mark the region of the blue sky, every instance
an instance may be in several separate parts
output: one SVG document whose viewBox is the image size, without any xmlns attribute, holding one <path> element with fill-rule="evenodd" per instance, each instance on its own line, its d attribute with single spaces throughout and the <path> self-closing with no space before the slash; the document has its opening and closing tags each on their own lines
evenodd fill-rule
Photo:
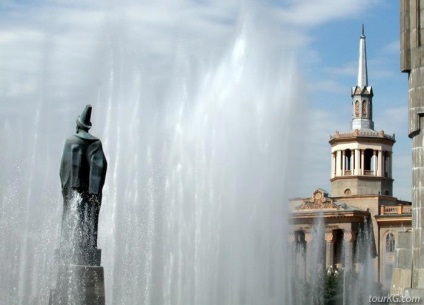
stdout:
<svg viewBox="0 0 424 305">
<path fill-rule="evenodd" d="M 347 131 L 350 127 L 350 88 L 355 85 L 359 38 L 362 22 L 366 28 L 369 81 L 374 89 L 374 120 L 376 129 L 395 134 L 397 141 L 394 147 L 394 195 L 406 200 L 410 200 L 410 142 L 407 136 L 407 76 L 399 71 L 399 10 L 397 1 L 385 0 L 322 0 L 246 1 L 227 0 L 205 1 L 91 1 L 89 5 L 84 1 L 51 0 L 47 1 L 13 1 L 3 0 L 0 4 L 0 72 L 0 117 L 8 122 L 12 116 L 27 122 L 36 109 L 49 108 L 56 116 L 67 111 L 80 111 L 80 106 L 70 101 L 94 99 L 98 94 L 98 87 L 104 83 L 108 59 L 107 50 L 119 47 L 124 57 L 134 58 L 142 71 L 153 71 L 149 77 L 153 86 L 161 86 L 169 81 L 169 71 L 181 52 L 197 65 L 214 63 L 232 43 L 240 30 L 240 21 L 247 11 L 263 34 L 261 49 L 281 49 L 281 58 L 273 52 L 272 61 L 286 61 L 288 48 L 296 62 L 296 72 L 302 80 L 297 93 L 299 100 L 305 101 L 293 133 L 299 143 L 298 162 L 292 174 L 295 186 L 290 192 L 289 197 L 308 196 L 317 186 L 330 190 L 330 156 L 329 135 L 337 131 Z M 160 89 L 147 98 L 163 96 Z M 121 68 L 125 71 L 132 66 L 125 62 Z M 2 130 L 9 128 L 6 122 Z"/>
</svg>

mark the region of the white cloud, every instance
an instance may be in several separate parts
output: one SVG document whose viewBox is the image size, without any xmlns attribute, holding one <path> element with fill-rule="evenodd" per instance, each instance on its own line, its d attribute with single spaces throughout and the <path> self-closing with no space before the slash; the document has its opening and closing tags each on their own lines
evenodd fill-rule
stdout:
<svg viewBox="0 0 424 305">
<path fill-rule="evenodd" d="M 316 81 L 311 83 L 308 88 L 311 92 L 317 93 L 318 92 L 337 93 L 346 92 L 346 87 L 341 84 L 335 81 L 327 79 L 328 80 Z"/>
<path fill-rule="evenodd" d="M 387 67 L 387 60 L 381 58 L 368 60 L 368 74 L 369 78 L 390 78 L 394 76 L 394 72 Z M 332 67 L 325 69 L 330 73 L 337 75 L 357 76 L 358 70 L 358 61 L 350 61 L 341 66 Z"/>
<path fill-rule="evenodd" d="M 379 130 L 383 130 L 390 134 L 396 134 L 402 137 L 405 137 L 406 133 L 407 120 L 408 108 L 405 102 L 405 105 L 400 107 L 383 108 L 382 112 L 377 112 L 374 119 L 376 123 L 376 128 Z"/>
<path fill-rule="evenodd" d="M 380 1 L 358 0 L 318 0 L 314 1 L 306 0 L 291 0 L 287 6 L 283 8 L 280 12 L 281 17 L 289 23 L 304 26 L 311 26 L 324 23 L 336 19 L 346 17 L 351 17 L 366 10 Z"/>
<path fill-rule="evenodd" d="M 393 54 L 398 54 L 400 50 L 400 42 L 401 41 L 397 40 L 390 43 L 383 47 L 384 52 Z"/>
<path fill-rule="evenodd" d="M 370 81 L 372 82 L 372 79 L 386 79 L 395 77 L 397 71 L 397 67 L 393 66 L 389 56 L 380 55 L 379 57 L 375 57 L 368 60 L 368 64 L 369 78 L 371 77 Z"/>
<path fill-rule="evenodd" d="M 326 69 L 329 73 L 337 75 L 344 75 L 353 76 L 357 76 L 358 70 L 358 62 L 357 60 L 355 61 L 348 61 L 344 64 L 342 66 L 338 66 L 330 67 Z"/>
<path fill-rule="evenodd" d="M 342 127 L 347 126 L 345 118 L 335 111 L 330 111 L 322 110 L 319 104 L 314 107 L 309 109 L 308 116 L 303 118 L 309 123 L 304 127 L 304 132 L 308 135 L 304 142 L 303 146 L 302 156 L 306 162 L 298 165 L 301 174 L 296 174 L 302 178 L 298 182 L 297 187 L 292 190 L 292 197 L 302 197 L 309 196 L 312 191 L 319 187 L 324 188 L 331 193 L 330 174 L 330 159 L 331 147 L 329 143 L 329 137 Z"/>
</svg>

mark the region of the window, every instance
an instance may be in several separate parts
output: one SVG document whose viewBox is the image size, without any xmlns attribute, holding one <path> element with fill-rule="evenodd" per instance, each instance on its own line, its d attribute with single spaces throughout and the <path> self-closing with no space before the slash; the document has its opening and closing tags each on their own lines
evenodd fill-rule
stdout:
<svg viewBox="0 0 424 305">
<path fill-rule="evenodd" d="M 373 161 L 374 157 L 374 153 L 372 149 L 365 149 L 364 154 L 364 170 L 367 171 L 373 171 L 374 169 L 374 163 Z M 365 173 L 366 175 L 368 174 L 366 173 Z"/>
<path fill-rule="evenodd" d="M 389 162 L 388 153 L 389 152 L 385 151 L 383 153 L 383 165 L 384 173 L 384 177 L 388 177 L 389 176 L 388 174 Z"/>
<path fill-rule="evenodd" d="M 333 257 L 334 260 L 333 261 L 335 265 L 344 263 L 343 258 L 343 240 L 344 234 L 342 230 L 338 229 L 333 231 L 334 240 Z"/>
<path fill-rule="evenodd" d="M 386 237 L 386 252 L 394 252 L 395 250 L 395 238 L 393 234 L 391 233 L 389 233 Z"/>
<path fill-rule="evenodd" d="M 346 149 L 348 150 L 345 150 L 345 170 L 349 170 L 348 171 L 352 169 L 351 163 L 352 159 L 352 153 L 350 149 Z"/>
<path fill-rule="evenodd" d="M 359 117 L 359 101 L 355 101 L 355 118 Z"/>
<path fill-rule="evenodd" d="M 296 231 L 294 235 L 295 237 L 295 247 L 296 253 L 300 253 L 299 252 L 303 255 L 306 249 L 306 245 L 305 234 L 303 231 Z"/>
<path fill-rule="evenodd" d="M 367 102 L 364 100 L 362 103 L 362 117 L 367 117 Z"/>
</svg>

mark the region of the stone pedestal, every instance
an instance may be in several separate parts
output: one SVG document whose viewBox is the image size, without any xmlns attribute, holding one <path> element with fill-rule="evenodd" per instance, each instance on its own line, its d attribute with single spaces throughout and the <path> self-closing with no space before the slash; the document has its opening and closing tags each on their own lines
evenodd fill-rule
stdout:
<svg viewBox="0 0 424 305">
<path fill-rule="evenodd" d="M 55 251 L 55 260 L 58 265 L 68 265 L 73 264 L 71 265 L 94 266 L 100 266 L 101 262 L 101 249 L 76 249 L 60 248 Z"/>
<path fill-rule="evenodd" d="M 57 274 L 56 287 L 50 291 L 49 305 L 105 305 L 104 272 L 103 267 L 100 266 L 100 255 L 101 251 L 98 249 L 93 249 L 77 253 L 62 249 L 56 250 L 57 270 Z"/>
<path fill-rule="evenodd" d="M 51 290 L 49 305 L 105 305 L 104 274 L 103 267 L 93 266 L 63 265 L 59 267 L 58 278 L 55 290 Z"/>
</svg>

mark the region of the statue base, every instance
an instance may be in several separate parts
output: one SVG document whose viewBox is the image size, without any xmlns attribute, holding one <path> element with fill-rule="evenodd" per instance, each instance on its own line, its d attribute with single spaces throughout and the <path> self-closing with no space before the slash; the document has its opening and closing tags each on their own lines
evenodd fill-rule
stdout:
<svg viewBox="0 0 424 305">
<path fill-rule="evenodd" d="M 100 266 L 101 250 L 97 249 L 92 249 L 89 251 L 80 251 L 77 255 L 67 249 L 56 249 L 57 273 L 56 287 L 50 291 L 49 305 L 105 305 L 104 273 L 104 269 Z"/>
<path fill-rule="evenodd" d="M 101 262 L 101 250 L 96 248 L 86 249 L 79 249 L 77 250 L 65 248 L 60 248 L 55 251 L 55 260 L 58 265 L 66 265 L 73 264 L 71 265 L 94 266 L 100 266 Z"/>
<path fill-rule="evenodd" d="M 104 274 L 103 267 L 95 266 L 61 265 L 63 266 L 59 266 L 58 278 L 56 288 L 50 291 L 50 298 L 49 305 L 105 305 Z"/>
</svg>

